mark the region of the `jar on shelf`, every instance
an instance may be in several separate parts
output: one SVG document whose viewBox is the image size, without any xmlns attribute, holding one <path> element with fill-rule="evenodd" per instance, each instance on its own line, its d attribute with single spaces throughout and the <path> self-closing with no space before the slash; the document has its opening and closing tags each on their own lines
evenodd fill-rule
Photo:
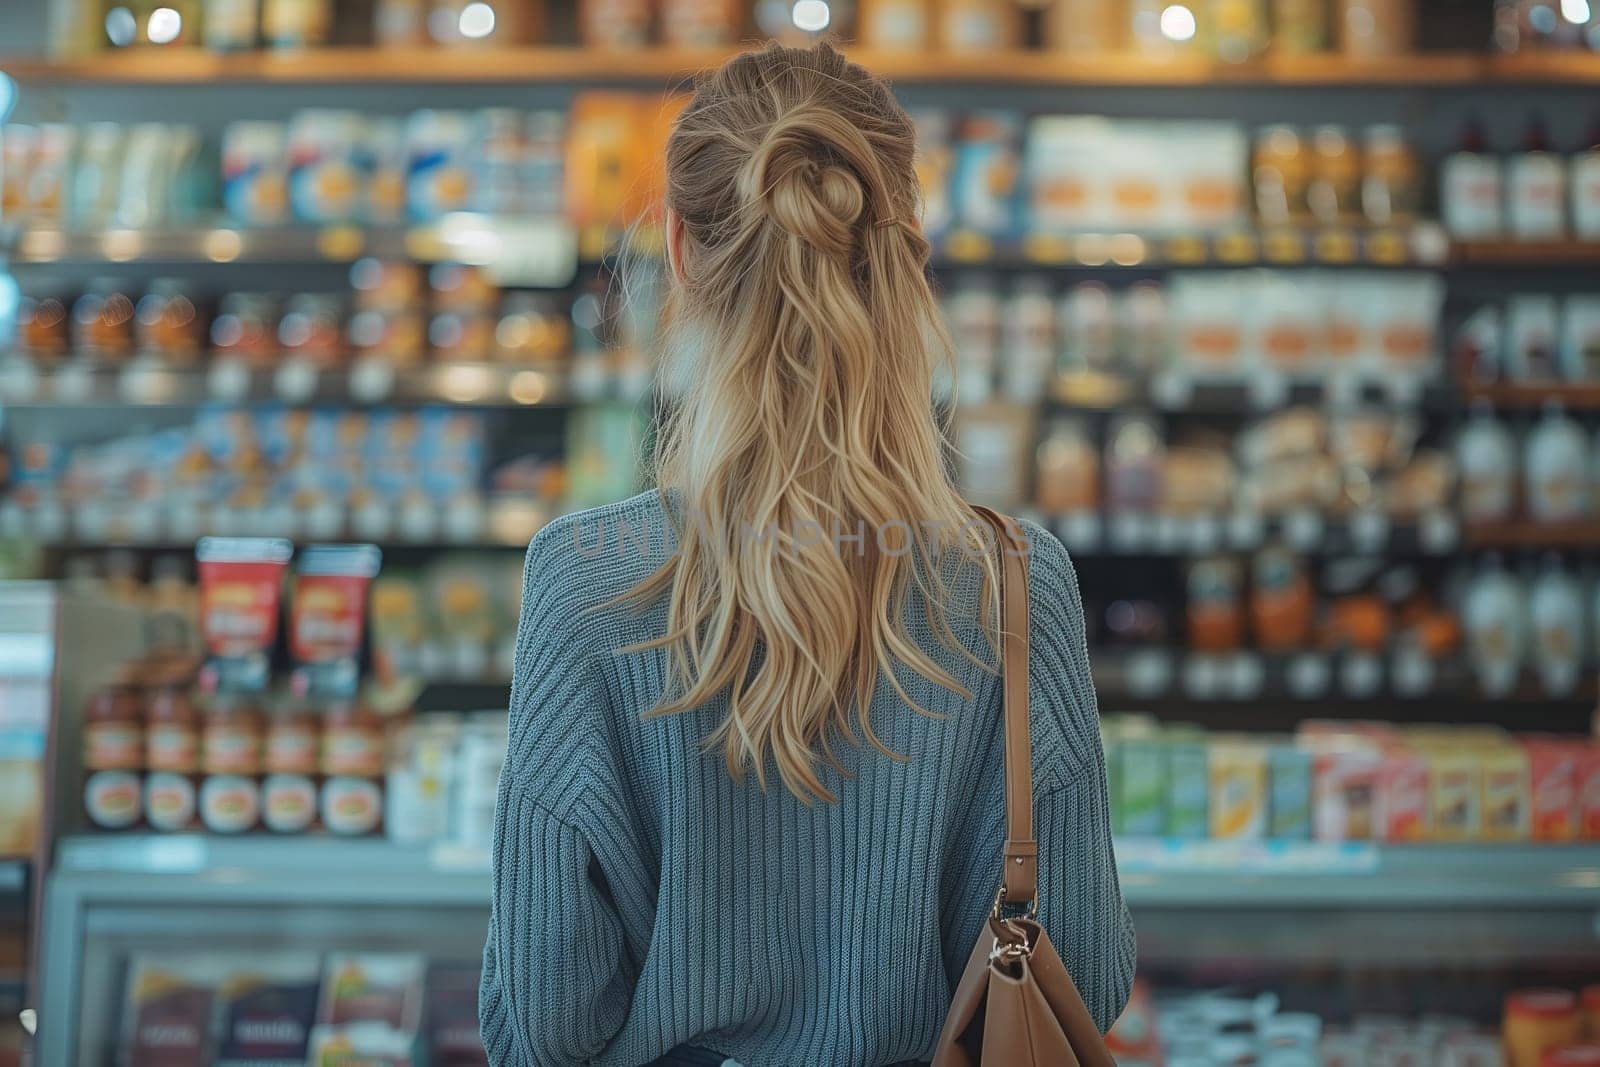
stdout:
<svg viewBox="0 0 1600 1067">
<path fill-rule="evenodd" d="M 860 16 L 860 39 L 865 47 L 890 51 L 920 51 L 928 48 L 933 36 L 933 0 L 863 0 Z"/>
<path fill-rule="evenodd" d="M 267 829 L 279 833 L 300 832 L 310 828 L 316 821 L 317 807 L 316 777 L 319 763 L 320 731 L 318 717 L 303 707 L 286 707 L 277 710 L 268 719 L 264 742 L 262 796 L 262 822 Z"/>
<path fill-rule="evenodd" d="M 157 354 L 167 363 L 190 366 L 198 359 L 204 336 L 203 326 L 185 283 L 179 279 L 161 278 L 153 281 L 148 291 L 136 304 L 134 329 L 137 349 L 141 352 Z"/>
<path fill-rule="evenodd" d="M 330 0 L 262 0 L 261 26 L 263 41 L 268 48 L 291 50 L 327 45 L 331 25 L 332 7 Z"/>
<path fill-rule="evenodd" d="M 113 682 L 93 694 L 84 710 L 83 725 L 84 810 L 90 824 L 98 828 L 116 830 L 131 828 L 139 822 L 141 814 L 141 773 L 145 764 L 144 716 L 141 696 L 132 670 L 123 670 Z"/>
<path fill-rule="evenodd" d="M 189 697 L 187 678 L 173 671 L 157 680 L 146 701 L 145 758 L 148 773 L 144 786 L 145 819 L 153 830 L 164 831 L 186 830 L 195 826 L 198 812 L 196 782 L 200 766 L 200 726 L 199 717 Z"/>
<path fill-rule="evenodd" d="M 672 46 L 691 48 L 712 47 L 733 43 L 739 36 L 739 12 L 744 8 L 731 0 L 661 0 L 660 15 L 663 43 Z"/>
<path fill-rule="evenodd" d="M 651 4 L 646 0 L 579 0 L 579 26 L 582 43 L 588 48 L 605 49 L 640 48 L 650 43 L 651 25 Z"/>
<path fill-rule="evenodd" d="M 937 40 L 944 51 L 966 53 L 996 52 L 1014 48 L 1019 44 L 1021 32 L 1020 13 L 1012 0 L 938 0 Z"/>
<path fill-rule="evenodd" d="M 69 352 L 71 341 L 68 311 L 63 300 L 55 296 L 23 297 L 18 306 L 16 333 L 17 343 L 22 354 L 41 364 L 53 363 L 65 357 Z"/>
<path fill-rule="evenodd" d="M 1414 50 L 1416 30 L 1416 0 L 1337 0 L 1337 26 L 1340 49 L 1346 55 L 1361 59 L 1383 58 L 1409 55 Z"/>
<path fill-rule="evenodd" d="M 1265 50 L 1268 40 L 1268 27 L 1265 0 L 1210 0 L 1206 13 L 1206 21 L 1210 29 L 1211 48 L 1219 60 L 1232 63 L 1244 62 L 1257 56 Z"/>
<path fill-rule="evenodd" d="M 1360 151 L 1341 127 L 1329 125 L 1317 128 L 1312 139 L 1312 175 L 1307 194 L 1310 211 L 1315 220 L 1324 225 L 1343 225 L 1358 221 L 1361 216 L 1360 198 L 1363 173 Z"/>
<path fill-rule="evenodd" d="M 1419 212 L 1421 193 L 1420 169 L 1416 155 L 1398 126 L 1384 124 L 1369 127 L 1366 133 L 1363 155 L 1364 177 L 1361 196 L 1363 213 L 1373 225 L 1393 225 L 1413 221 Z"/>
<path fill-rule="evenodd" d="M 1263 129 L 1256 138 L 1253 154 L 1253 183 L 1257 213 L 1262 224 L 1267 226 L 1299 224 L 1305 221 L 1309 212 L 1307 193 L 1312 171 L 1311 151 L 1294 126 L 1274 125 Z"/>
<path fill-rule="evenodd" d="M 1072 55 L 1101 56 L 1119 52 L 1124 45 L 1123 4 L 1111 0 L 1058 0 L 1046 9 L 1044 31 L 1046 46 L 1055 51 Z"/>
<path fill-rule="evenodd" d="M 220 53 L 249 51 L 257 48 L 260 34 L 260 0 L 205 0 L 202 41 L 208 50 Z"/>
<path fill-rule="evenodd" d="M 1577 1042 L 1580 1036 L 1581 1024 L 1577 996 L 1572 991 L 1561 989 L 1532 989 L 1512 992 L 1504 1000 L 1502 1028 L 1508 1067 L 1541 1067 L 1541 1059 L 1547 1051 Z"/>
<path fill-rule="evenodd" d="M 200 791 L 201 820 L 207 829 L 219 833 L 237 833 L 254 829 L 259 821 L 260 806 L 259 777 L 261 766 L 262 721 L 259 712 L 240 697 L 219 696 L 205 715 L 202 731 L 202 770 L 207 774 Z"/>
<path fill-rule="evenodd" d="M 1328 0 L 1272 0 L 1272 34 L 1271 49 L 1281 55 L 1303 55 L 1327 51 L 1329 45 Z"/>
<path fill-rule="evenodd" d="M 382 824 L 383 812 L 382 780 L 385 772 L 385 737 L 383 719 L 369 708 L 351 700 L 333 705 L 324 712 L 320 769 L 323 775 L 319 810 L 324 828 L 335 834 L 353 836 L 375 833 Z"/>
<path fill-rule="evenodd" d="M 127 357 L 133 348 L 134 303 L 116 279 L 95 279 L 88 291 L 74 302 L 72 313 L 72 336 L 74 349 L 79 353 L 106 360 L 120 360 Z"/>
</svg>

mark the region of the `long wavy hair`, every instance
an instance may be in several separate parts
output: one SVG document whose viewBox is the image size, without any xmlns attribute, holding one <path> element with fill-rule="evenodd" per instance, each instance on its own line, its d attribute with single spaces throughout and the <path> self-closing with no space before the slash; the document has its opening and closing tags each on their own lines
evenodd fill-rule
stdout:
<svg viewBox="0 0 1600 1067">
<path fill-rule="evenodd" d="M 975 519 L 949 479 L 945 429 L 932 404 L 932 374 L 951 349 L 926 272 L 931 247 L 922 235 L 913 125 L 884 83 L 824 44 L 808 49 L 773 46 L 739 55 L 706 78 L 676 122 L 667 149 L 667 204 L 683 225 L 677 280 L 668 298 L 664 343 L 692 364 L 685 392 L 664 419 L 654 459 L 657 485 L 675 496 L 677 552 L 628 595 L 641 601 L 667 597 L 668 631 L 644 646 L 668 650 L 667 688 L 652 714 L 680 713 L 727 692 L 727 715 L 706 743 L 721 750 L 735 780 L 752 770 L 764 789 L 769 756 L 786 786 L 804 801 L 834 799 L 819 773 L 822 762 L 840 766 L 830 745 L 862 736 L 884 754 L 898 759 L 876 736 L 867 712 L 879 683 L 922 712 L 895 675 L 898 665 L 966 697 L 967 691 L 906 633 L 905 598 L 917 587 L 934 635 L 945 646 L 976 659 L 953 634 L 936 556 L 954 544 L 970 550 Z M 983 562 L 983 618 L 989 619 L 995 571 L 986 553 L 967 553 Z"/>
</svg>

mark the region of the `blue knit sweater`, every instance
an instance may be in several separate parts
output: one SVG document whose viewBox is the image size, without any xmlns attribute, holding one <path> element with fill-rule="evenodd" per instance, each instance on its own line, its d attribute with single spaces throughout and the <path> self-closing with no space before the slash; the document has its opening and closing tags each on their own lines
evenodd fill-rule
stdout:
<svg viewBox="0 0 1600 1067">
<path fill-rule="evenodd" d="M 824 772 L 838 803 L 803 805 L 781 785 L 736 784 L 702 741 L 724 714 L 723 700 L 680 715 L 644 718 L 663 688 L 665 653 L 615 650 L 665 632 L 665 607 L 590 609 L 629 588 L 661 563 L 672 544 L 669 522 L 655 493 L 555 521 L 535 538 L 528 552 L 510 712 L 509 748 L 498 795 L 491 912 L 480 993 L 481 1035 L 493 1065 L 639 1065 L 686 1060 L 690 1046 L 730 1057 L 749 1067 L 874 1067 L 930 1057 L 952 993 L 997 888 L 1003 830 L 1000 681 L 935 641 L 914 600 L 908 606 L 908 632 L 976 695 L 967 701 L 905 670 L 906 690 L 938 718 L 918 714 L 880 684 L 869 712 L 879 737 L 908 760 L 894 762 L 867 745 L 834 747 L 849 774 Z M 1029 526 L 1032 640 L 1030 678 L 1041 919 L 1103 1029 L 1125 1004 L 1134 972 L 1134 940 L 1113 864 L 1102 753 L 1076 578 L 1064 548 L 1046 531 Z M 977 567 L 952 580 L 952 625 L 968 648 L 992 660 L 977 624 Z"/>
</svg>

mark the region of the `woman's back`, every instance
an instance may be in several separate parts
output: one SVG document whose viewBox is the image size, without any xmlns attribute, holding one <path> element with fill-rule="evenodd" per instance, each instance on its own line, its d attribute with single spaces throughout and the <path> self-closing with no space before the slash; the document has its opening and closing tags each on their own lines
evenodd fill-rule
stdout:
<svg viewBox="0 0 1600 1067">
<path fill-rule="evenodd" d="M 956 647 L 939 638 L 920 593 L 904 604 L 905 633 L 971 697 L 908 670 L 895 672 L 914 708 L 892 685 L 877 685 L 863 718 L 894 757 L 836 736 L 828 744 L 835 763 L 817 771 L 835 802 L 805 801 L 791 789 L 736 780 L 705 739 L 727 720 L 726 697 L 671 715 L 650 716 L 667 688 L 669 649 L 625 650 L 658 639 L 667 627 L 667 605 L 614 603 L 663 565 L 677 542 L 658 493 L 553 522 L 530 547 L 497 831 L 494 904 L 481 995 L 484 1039 L 494 1064 L 647 1064 L 685 1046 L 711 1050 L 749 1065 L 884 1065 L 929 1056 L 960 974 L 994 898 L 1003 827 L 1000 684 L 981 625 L 982 567 L 957 567 L 946 574 L 945 613 Z M 1133 976 L 1133 942 L 1112 863 L 1103 765 L 1076 582 L 1065 552 L 1049 533 L 1029 526 L 1032 639 L 1030 670 L 1036 828 L 1040 851 L 1040 916 L 1102 1029 L 1120 1012 Z"/>
</svg>

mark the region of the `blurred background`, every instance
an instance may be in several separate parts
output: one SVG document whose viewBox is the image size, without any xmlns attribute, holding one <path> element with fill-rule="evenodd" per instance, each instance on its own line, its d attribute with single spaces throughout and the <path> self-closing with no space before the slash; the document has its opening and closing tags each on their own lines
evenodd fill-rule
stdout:
<svg viewBox="0 0 1600 1067">
<path fill-rule="evenodd" d="M 1594 739 L 1600 633 L 1600 13 L 1579 0 L 5 0 L 0 28 L 0 1065 L 479 1064 L 474 1001 L 523 546 L 549 516 L 630 495 L 668 382 L 654 376 L 662 144 L 691 77 L 747 41 L 834 39 L 891 81 L 918 123 L 932 265 L 959 353 L 939 400 L 953 409 L 958 475 L 971 496 L 1048 525 L 1076 557 L 1101 702 L 1122 881 L 1139 929 L 1141 982 L 1114 1037 L 1122 1064 L 1564 1066 L 1598 1063 L 1600 971 L 1600 750 Z"/>
</svg>

